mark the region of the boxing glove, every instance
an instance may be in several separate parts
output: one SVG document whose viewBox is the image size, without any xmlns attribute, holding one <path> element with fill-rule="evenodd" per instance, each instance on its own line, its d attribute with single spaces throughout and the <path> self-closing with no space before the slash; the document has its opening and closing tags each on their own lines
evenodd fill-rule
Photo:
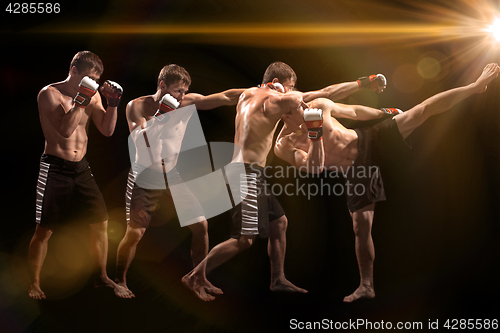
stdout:
<svg viewBox="0 0 500 333">
<path fill-rule="evenodd" d="M 170 117 L 168 113 L 178 108 L 180 104 L 174 97 L 169 94 L 165 94 L 162 99 L 161 99 L 159 104 L 159 108 L 155 114 L 154 117 L 160 122 L 167 122 Z"/>
<path fill-rule="evenodd" d="M 74 99 L 75 106 L 78 106 L 84 108 L 89 105 L 92 97 L 96 92 L 99 86 L 96 82 L 87 76 L 82 78 L 82 79 L 79 85 L 77 94 Z"/>
<path fill-rule="evenodd" d="M 101 91 L 107 100 L 107 102 L 108 106 L 113 107 L 118 107 L 118 106 L 120 102 L 123 91 L 122 87 L 117 83 L 113 81 L 109 80 L 105 81 L 105 85 L 101 86 Z M 106 84 L 110 86 L 112 88 L 110 89 L 105 86 Z"/>
<path fill-rule="evenodd" d="M 274 83 L 273 82 L 269 82 L 266 84 L 262 84 L 257 87 L 268 87 L 273 90 L 275 90 L 282 93 L 285 93 L 285 90 L 282 84 L 278 82 Z"/>
<path fill-rule="evenodd" d="M 281 83 L 277 82 L 274 83 L 270 82 L 270 83 L 267 84 L 270 85 L 271 85 L 272 89 L 273 89 L 279 92 L 284 93 L 285 91 L 283 85 Z"/>
<path fill-rule="evenodd" d="M 317 141 L 322 139 L 323 131 L 322 125 L 323 121 L 322 109 L 305 109 L 303 116 L 305 123 L 308 129 L 308 138 L 313 141 Z"/>
<path fill-rule="evenodd" d="M 377 75 L 372 75 L 359 78 L 357 81 L 359 88 L 368 88 L 373 91 L 379 93 L 383 91 L 386 87 L 387 83 L 387 81 L 384 75 L 382 74 L 375 74 Z"/>
<path fill-rule="evenodd" d="M 403 113 L 403 111 L 399 109 L 395 108 L 381 108 L 382 112 L 383 110 L 386 115 L 396 115 L 402 113 Z"/>
</svg>

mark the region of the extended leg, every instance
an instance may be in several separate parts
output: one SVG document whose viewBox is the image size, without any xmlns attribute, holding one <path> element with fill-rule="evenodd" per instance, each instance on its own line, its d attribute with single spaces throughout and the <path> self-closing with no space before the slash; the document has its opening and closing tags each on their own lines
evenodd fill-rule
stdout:
<svg viewBox="0 0 500 333">
<path fill-rule="evenodd" d="M 443 92 L 431 97 L 418 105 L 407 111 L 394 117 L 398 126 L 400 132 L 404 140 L 418 127 L 426 121 L 430 117 L 445 112 L 461 101 L 474 94 L 484 92 L 491 81 L 499 75 L 500 67 L 496 64 L 487 64 L 479 78 L 473 83 L 463 87 L 456 88 Z"/>
</svg>

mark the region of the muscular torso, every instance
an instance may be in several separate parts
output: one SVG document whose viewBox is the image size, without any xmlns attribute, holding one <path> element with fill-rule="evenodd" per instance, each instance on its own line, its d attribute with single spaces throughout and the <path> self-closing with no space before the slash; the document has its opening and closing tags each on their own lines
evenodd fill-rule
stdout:
<svg viewBox="0 0 500 333">
<path fill-rule="evenodd" d="M 73 97 L 77 94 L 66 90 L 64 84 L 60 83 L 56 83 L 48 86 L 42 89 L 41 93 L 50 94 L 52 100 L 59 103 L 56 111 L 52 110 L 49 106 L 39 104 L 39 112 L 40 120 L 45 139 L 45 144 L 44 153 L 56 156 L 69 161 L 80 161 L 85 155 L 87 151 L 88 133 L 88 124 L 91 116 L 93 105 L 97 102 L 94 98 L 83 112 L 76 128 L 72 134 L 67 138 L 61 135 L 55 127 L 57 124 L 50 121 L 48 112 L 59 112 L 62 114 L 63 110 L 70 110 L 73 105 Z"/>
<path fill-rule="evenodd" d="M 261 166 L 265 166 L 267 156 L 272 146 L 272 142 L 274 133 L 282 114 L 290 110 L 284 110 L 274 107 L 272 103 L 268 103 L 273 94 L 279 94 L 267 88 L 252 88 L 245 91 L 240 97 L 237 107 L 237 113 L 235 121 L 235 144 L 241 151 L 241 157 L 233 160 L 248 163 L 256 163 Z"/>
<path fill-rule="evenodd" d="M 127 115 L 131 135 L 136 145 L 136 151 L 135 162 L 141 165 L 159 172 L 167 172 L 171 170 L 176 166 L 182 143 L 188 122 L 192 114 L 185 110 L 169 112 L 171 118 L 165 124 L 161 124 L 154 120 L 154 115 L 158 108 L 158 101 L 154 100 L 152 95 L 138 98 L 131 102 L 131 114 Z M 145 137 L 147 137 L 149 147 L 145 146 Z"/>
<path fill-rule="evenodd" d="M 346 168 L 352 165 L 357 156 L 357 133 L 353 130 L 347 129 L 331 116 L 329 111 L 323 110 L 323 143 L 325 155 L 325 167 L 328 169 L 336 169 L 341 167 Z M 308 152 L 309 148 L 309 140 L 307 134 L 307 129 L 304 123 L 300 124 L 285 120 L 285 124 L 279 135 L 278 140 L 287 139 L 296 148 Z M 311 107 L 316 107 L 313 102 Z"/>
</svg>

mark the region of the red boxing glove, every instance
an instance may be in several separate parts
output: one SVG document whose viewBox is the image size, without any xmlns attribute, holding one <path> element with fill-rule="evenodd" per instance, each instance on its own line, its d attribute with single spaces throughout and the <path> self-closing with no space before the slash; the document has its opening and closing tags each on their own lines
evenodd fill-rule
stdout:
<svg viewBox="0 0 500 333">
<path fill-rule="evenodd" d="M 384 75 L 382 74 L 375 74 L 377 75 L 372 75 L 359 78 L 357 81 L 359 88 L 368 88 L 373 91 L 379 93 L 383 91 L 386 87 L 387 83 L 387 81 Z"/>
<path fill-rule="evenodd" d="M 403 113 L 403 111 L 399 109 L 395 108 L 381 108 L 382 112 L 383 110 L 385 114 L 390 115 L 396 115 L 402 113 Z"/>
<path fill-rule="evenodd" d="M 87 76 L 82 78 L 82 79 L 79 85 L 78 92 L 73 101 L 77 107 L 78 106 L 84 108 L 89 105 L 92 98 L 96 92 L 99 86 L 96 82 Z"/>
</svg>

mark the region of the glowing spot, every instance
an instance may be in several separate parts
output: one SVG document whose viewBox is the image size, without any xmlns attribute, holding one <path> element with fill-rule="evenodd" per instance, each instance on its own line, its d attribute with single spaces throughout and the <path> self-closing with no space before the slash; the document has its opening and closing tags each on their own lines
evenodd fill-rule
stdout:
<svg viewBox="0 0 500 333">
<path fill-rule="evenodd" d="M 107 230 L 108 235 L 108 239 L 111 241 L 120 241 L 124 234 L 124 224 L 120 223 L 116 221 L 112 220 L 108 221 L 108 232 Z"/>
<path fill-rule="evenodd" d="M 492 25 L 491 24 L 487 30 L 492 33 L 493 37 L 498 41 L 500 41 L 500 19 L 496 19 Z"/>
<path fill-rule="evenodd" d="M 418 73 L 416 65 L 410 64 L 403 64 L 396 69 L 393 74 L 393 79 L 392 81 L 395 88 L 404 93 L 413 93 L 419 90 L 423 84 L 424 80 Z"/>
<path fill-rule="evenodd" d="M 425 79 L 431 79 L 436 77 L 440 74 L 441 68 L 439 61 L 434 58 L 430 57 L 425 57 L 418 62 L 417 67 L 417 71 L 419 75 Z"/>
</svg>

